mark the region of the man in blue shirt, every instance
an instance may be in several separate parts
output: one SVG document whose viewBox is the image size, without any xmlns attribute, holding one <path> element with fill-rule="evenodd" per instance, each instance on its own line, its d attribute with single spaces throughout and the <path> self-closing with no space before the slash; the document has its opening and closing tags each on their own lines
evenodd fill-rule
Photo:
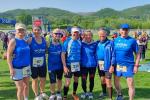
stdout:
<svg viewBox="0 0 150 100">
<path fill-rule="evenodd" d="M 76 92 L 78 85 L 78 79 L 80 75 L 80 67 L 81 51 L 81 43 L 79 39 L 80 30 L 76 27 L 73 27 L 71 30 L 71 32 L 72 36 L 65 41 L 62 48 L 62 53 L 61 55 L 63 66 L 65 77 L 64 95 L 64 98 L 62 99 L 66 100 L 67 99 L 67 95 L 69 90 L 70 80 L 71 82 L 72 75 L 74 75 L 73 92 L 72 97 L 73 95 L 74 100 L 79 100 L 79 98 L 76 94 Z"/>
<path fill-rule="evenodd" d="M 118 95 L 116 99 L 117 100 L 121 100 L 123 99 L 122 96 L 120 85 L 120 80 L 121 76 L 125 77 L 127 80 L 127 82 L 129 90 L 129 100 L 133 100 L 134 98 L 135 89 L 134 88 L 134 81 L 133 77 L 134 73 L 137 73 L 138 69 L 140 56 L 138 50 L 138 46 L 136 40 L 132 38 L 129 35 L 128 37 L 129 29 L 130 28 L 128 24 L 122 24 L 120 28 L 120 35 L 122 36 L 120 36 L 114 40 L 114 46 L 116 58 L 116 64 L 117 64 L 115 68 L 115 86 L 117 91 L 117 95 Z M 135 53 L 135 58 L 136 56 L 135 64 L 134 61 L 134 57 L 133 53 Z"/>
</svg>

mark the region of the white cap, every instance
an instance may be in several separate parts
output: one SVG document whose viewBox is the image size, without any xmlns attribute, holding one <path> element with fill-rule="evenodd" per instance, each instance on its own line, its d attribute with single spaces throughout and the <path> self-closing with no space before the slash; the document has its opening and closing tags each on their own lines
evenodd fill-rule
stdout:
<svg viewBox="0 0 150 100">
<path fill-rule="evenodd" d="M 62 30 L 58 28 L 57 28 L 53 30 L 53 33 L 61 33 L 62 35 Z"/>
<path fill-rule="evenodd" d="M 15 29 L 18 30 L 18 29 L 22 29 L 26 30 L 26 26 L 24 24 L 20 23 L 16 23 L 15 25 Z"/>
<path fill-rule="evenodd" d="M 78 32 L 79 32 L 80 35 L 80 29 L 76 27 L 74 27 L 71 29 L 71 33 Z"/>
</svg>

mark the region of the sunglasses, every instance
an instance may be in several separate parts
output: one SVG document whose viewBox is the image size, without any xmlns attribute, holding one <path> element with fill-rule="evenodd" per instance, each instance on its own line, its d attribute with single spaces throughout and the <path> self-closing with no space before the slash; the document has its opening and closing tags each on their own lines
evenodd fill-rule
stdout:
<svg viewBox="0 0 150 100">
<path fill-rule="evenodd" d="M 62 35 L 62 33 L 53 33 L 56 35 Z"/>
</svg>

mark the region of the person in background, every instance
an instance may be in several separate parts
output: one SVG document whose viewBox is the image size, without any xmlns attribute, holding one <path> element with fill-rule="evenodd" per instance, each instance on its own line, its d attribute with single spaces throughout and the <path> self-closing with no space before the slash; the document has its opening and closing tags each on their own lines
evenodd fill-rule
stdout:
<svg viewBox="0 0 150 100">
<path fill-rule="evenodd" d="M 16 23 L 15 27 L 16 31 L 15 38 L 10 40 L 8 47 L 7 54 L 7 62 L 9 67 L 10 73 L 12 80 L 14 80 L 15 84 L 16 84 L 17 92 L 17 100 L 28 100 L 29 90 L 29 81 L 31 73 L 30 60 L 30 50 L 29 46 L 24 39 L 24 38 L 26 31 L 26 26 L 24 24 L 20 23 Z"/>
<path fill-rule="evenodd" d="M 138 45 L 135 39 L 129 36 L 128 35 L 130 27 L 129 24 L 121 24 L 120 27 L 120 32 L 121 36 L 117 37 L 114 41 L 114 47 L 116 59 L 116 64 L 117 64 L 115 68 L 115 73 L 114 82 L 117 93 L 117 97 L 116 100 L 123 100 L 123 95 L 121 91 L 120 80 L 122 77 L 122 76 L 126 78 L 128 87 L 129 88 L 128 92 L 129 96 L 129 100 L 133 100 L 134 98 L 135 93 L 134 82 L 134 73 L 135 75 L 138 71 L 140 56 L 139 50 L 138 49 Z M 134 60 L 134 55 L 133 55 L 135 52 L 135 63 Z"/>
<path fill-rule="evenodd" d="M 99 96 L 100 99 L 104 98 L 106 95 L 106 87 L 107 87 L 109 99 L 112 100 L 112 95 L 113 91 L 111 79 L 112 79 L 112 73 L 114 72 L 115 62 L 114 48 L 113 41 L 109 40 L 107 37 L 107 31 L 104 30 L 106 29 L 100 28 L 100 30 L 98 32 L 99 39 L 96 50 L 96 53 L 98 65 L 98 72 L 100 77 L 102 89 L 102 92 Z"/>
<path fill-rule="evenodd" d="M 52 36 L 52 40 L 50 41 L 48 42 L 50 42 L 48 46 L 48 68 L 50 83 L 50 87 L 51 97 L 50 95 L 49 100 L 54 100 L 56 97 L 56 100 L 62 100 L 61 92 L 62 88 L 62 84 L 63 68 L 61 58 L 62 47 L 61 40 L 62 33 L 61 29 L 56 28 L 56 29 L 53 30 Z M 55 86 L 57 83 L 57 93 L 55 90 Z"/>
<path fill-rule="evenodd" d="M 41 35 L 41 27 L 35 26 L 34 25 L 32 32 L 33 30 L 33 37 L 30 37 L 28 41 L 29 45 L 30 45 L 31 59 L 31 67 L 32 75 L 31 73 L 32 79 L 32 89 L 34 93 L 35 97 L 35 100 L 42 99 L 42 98 L 47 99 L 49 98 L 45 92 L 45 88 L 46 76 L 47 69 L 46 68 L 46 41 Z M 40 90 L 37 89 L 40 88 Z M 39 79 L 39 83 L 38 81 Z"/>
<path fill-rule="evenodd" d="M 62 30 L 63 34 L 63 36 L 61 38 L 61 42 L 64 43 L 64 42 L 67 38 L 69 33 L 68 33 L 64 30 Z"/>
<path fill-rule="evenodd" d="M 118 37 L 118 33 L 116 32 L 115 31 L 112 35 L 112 38 L 113 40 Z"/>
<path fill-rule="evenodd" d="M 90 30 L 86 30 L 84 33 L 85 36 L 83 42 L 82 40 L 81 53 L 81 68 L 82 84 L 82 88 L 84 92 L 85 93 L 81 94 L 81 98 L 84 99 L 87 97 L 90 99 L 93 99 L 93 95 L 92 91 L 93 93 L 94 83 L 94 79 L 97 65 L 96 56 L 96 49 L 97 43 L 93 41 L 92 36 L 93 38 L 93 35 L 91 31 Z M 87 92 L 87 81 L 86 83 L 87 79 L 89 73 L 89 92 Z"/>
</svg>

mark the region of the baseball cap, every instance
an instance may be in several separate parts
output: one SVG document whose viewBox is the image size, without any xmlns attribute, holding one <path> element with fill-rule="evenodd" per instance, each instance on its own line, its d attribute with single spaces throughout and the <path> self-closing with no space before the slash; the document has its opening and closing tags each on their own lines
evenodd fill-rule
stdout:
<svg viewBox="0 0 150 100">
<path fill-rule="evenodd" d="M 125 24 L 121 24 L 120 27 L 122 29 L 130 29 L 130 28 L 129 24 L 123 23 Z"/>
<path fill-rule="evenodd" d="M 74 27 L 71 29 L 71 33 L 78 32 L 80 33 L 80 29 L 78 27 Z"/>
<path fill-rule="evenodd" d="M 20 23 L 16 23 L 15 25 L 15 29 L 18 30 L 18 29 L 22 29 L 26 30 L 26 26 L 24 24 Z"/>
<path fill-rule="evenodd" d="M 53 30 L 53 33 L 61 33 L 62 35 L 62 30 L 58 28 L 57 28 Z"/>
</svg>

